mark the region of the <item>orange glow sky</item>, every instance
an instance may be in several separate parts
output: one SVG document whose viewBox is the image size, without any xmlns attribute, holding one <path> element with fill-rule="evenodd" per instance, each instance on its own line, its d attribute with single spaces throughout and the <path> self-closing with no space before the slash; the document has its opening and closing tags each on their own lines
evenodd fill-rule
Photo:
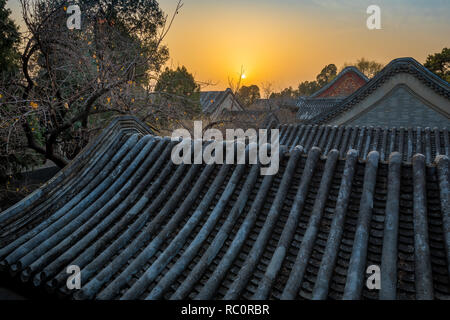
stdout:
<svg viewBox="0 0 450 320">
<path fill-rule="evenodd" d="M 169 66 L 185 65 L 197 80 L 217 83 L 217 85 L 208 87 L 209 90 L 227 88 L 229 75 L 236 77 L 243 65 L 247 76 L 243 84 L 255 84 L 259 85 L 263 82 L 271 82 L 276 90 L 289 86 L 296 88 L 301 81 L 313 79 L 326 64 L 333 63 L 339 68 L 346 62 L 353 62 L 362 57 L 386 64 L 394 58 L 410 56 L 423 63 L 428 54 L 441 51 L 443 47 L 450 47 L 450 0 L 444 0 L 279 0 L 230 0 L 226 1 L 208 0 L 184 0 L 184 4 L 165 42 L 169 46 L 171 58 Z M 381 6 L 382 30 L 369 31 L 366 26 L 366 9 L 371 3 Z M 167 14 L 171 14 L 175 7 L 177 0 L 159 0 L 160 5 Z M 10 0 L 9 5 L 17 15 L 16 0 Z"/>
</svg>

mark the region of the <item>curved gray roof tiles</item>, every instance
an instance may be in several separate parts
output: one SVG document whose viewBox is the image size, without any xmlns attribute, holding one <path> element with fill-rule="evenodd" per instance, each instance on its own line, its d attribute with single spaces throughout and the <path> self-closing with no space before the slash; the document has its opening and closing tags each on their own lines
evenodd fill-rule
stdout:
<svg viewBox="0 0 450 320">
<path fill-rule="evenodd" d="M 343 98 L 299 98 L 297 105 L 298 109 L 297 114 L 297 119 L 303 122 L 306 122 L 320 115 L 328 112 L 339 105 L 343 100 Z"/>
<path fill-rule="evenodd" d="M 307 153 L 313 147 L 320 147 L 325 157 L 331 149 L 338 149 L 340 157 L 345 157 L 347 151 L 353 149 L 357 150 L 361 159 L 366 160 L 368 155 L 372 151 L 379 151 L 381 161 L 388 161 L 389 155 L 394 152 L 399 152 L 404 162 L 411 162 L 413 156 L 417 153 L 425 154 L 426 159 L 426 163 L 430 164 L 434 162 L 435 158 L 440 155 L 450 156 L 450 136 L 447 128 L 442 129 L 432 128 L 394 128 L 337 126 L 283 125 L 277 127 L 275 122 L 270 125 L 280 130 L 280 144 L 284 145 L 290 148 L 301 145 Z"/>
<path fill-rule="evenodd" d="M 281 153 L 279 173 L 274 176 L 260 176 L 260 165 L 174 165 L 169 157 L 175 142 L 154 136 L 138 122 L 130 118 L 118 118 L 66 168 L 42 188 L 0 215 L 0 266 L 22 281 L 76 299 L 373 299 L 387 298 L 408 299 L 450 299 L 450 250 L 449 161 L 448 156 L 440 155 L 433 164 L 427 166 L 425 156 L 416 154 L 410 163 L 402 162 L 400 154 L 395 152 L 383 163 L 377 150 L 370 152 L 365 161 L 358 159 L 357 150 L 350 150 L 343 159 L 337 150 L 330 150 L 325 158 L 321 149 L 314 147 L 305 154 L 302 146 Z M 365 286 L 366 268 L 371 265 L 381 266 L 381 291 L 370 290 Z M 81 266 L 82 290 L 69 291 L 66 287 L 68 265 Z"/>
<path fill-rule="evenodd" d="M 326 123 L 340 114 L 349 110 L 364 99 L 391 78 L 400 73 L 406 73 L 414 76 L 425 85 L 433 90 L 437 93 L 450 101 L 450 84 L 436 75 L 412 58 L 400 58 L 392 60 L 388 65 L 366 84 L 345 99 L 339 104 L 335 108 L 331 108 L 326 112 L 321 113 L 309 119 L 306 123 L 309 124 L 324 124 Z"/>
</svg>

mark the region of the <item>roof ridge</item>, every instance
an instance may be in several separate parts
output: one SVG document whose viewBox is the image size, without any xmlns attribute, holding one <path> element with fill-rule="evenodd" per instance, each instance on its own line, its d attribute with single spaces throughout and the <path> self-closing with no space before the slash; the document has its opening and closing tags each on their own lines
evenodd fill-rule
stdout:
<svg viewBox="0 0 450 320">
<path fill-rule="evenodd" d="M 71 174 L 45 192 L 41 191 L 35 201 L 23 200 L 18 205 L 17 215 L 6 220 L 1 218 L 10 210 L 0 214 L 0 265 L 15 272 L 29 287 L 36 286 L 77 299 L 200 298 L 218 299 L 223 297 L 273 299 L 288 298 L 343 299 L 376 299 L 388 296 L 392 299 L 444 299 L 449 297 L 450 255 L 447 245 L 450 241 L 448 212 L 449 156 L 437 157 L 437 170 L 428 170 L 423 155 L 415 155 L 411 164 L 402 164 L 397 152 L 392 153 L 387 165 L 380 162 L 381 154 L 372 150 L 366 162 L 358 161 L 355 150 L 348 151 L 345 160 L 339 159 L 337 151 L 331 151 L 330 157 L 320 157 L 321 149 L 315 146 L 305 155 L 302 147 L 295 147 L 290 154 L 280 153 L 280 169 L 276 176 L 258 176 L 260 165 L 174 165 L 171 160 L 171 151 L 176 142 L 151 135 L 142 136 L 133 126 L 134 120 L 116 123 L 113 130 L 105 130 L 104 139 L 94 141 L 92 149 L 84 149 L 79 160 L 70 164 Z M 381 264 L 382 286 L 379 293 L 364 287 L 366 265 Z M 72 292 L 67 286 L 66 267 L 69 262 L 82 270 L 83 288 Z M 317 245 L 325 249 L 319 257 L 313 253 Z M 333 274 L 338 274 L 340 286 L 333 286 L 336 280 Z M 414 277 L 414 270 L 419 270 L 424 277 Z M 310 272 L 307 266 L 312 263 L 317 267 Z M 437 264 L 439 277 L 432 276 Z M 381 257 L 375 262 L 370 254 Z M 128 281 L 133 274 L 137 281 Z"/>
<path fill-rule="evenodd" d="M 280 131 L 280 144 L 290 147 L 301 145 L 308 151 L 312 147 L 317 146 L 323 148 L 323 154 L 326 155 L 332 149 L 339 149 L 342 157 L 348 149 L 357 149 L 360 153 L 360 158 L 365 159 L 371 150 L 377 150 L 382 152 L 382 160 L 387 158 L 389 154 L 395 151 L 399 151 L 404 159 L 403 162 L 410 162 L 415 153 L 420 153 L 425 155 L 428 163 L 433 163 L 435 157 L 441 154 L 450 155 L 450 141 L 449 132 L 447 128 L 414 127 L 416 128 L 392 127 L 351 126 L 312 125 L 304 124 L 292 124 L 290 125 L 280 125 L 277 127 Z"/>
<path fill-rule="evenodd" d="M 318 115 L 306 122 L 309 123 L 317 123 L 319 124 L 334 118 L 336 115 L 346 111 L 352 107 L 352 106 L 366 98 L 366 96 L 396 74 L 401 73 L 407 73 L 411 74 L 430 87 L 436 92 L 450 99 L 450 84 L 433 73 L 413 58 L 409 57 L 404 58 L 398 58 L 393 60 L 385 67 L 373 78 L 363 86 L 347 97 L 337 106 L 328 112 Z"/>
<path fill-rule="evenodd" d="M 349 72 L 353 72 L 355 73 L 367 83 L 370 79 L 357 68 L 354 66 L 349 66 L 345 68 L 344 68 L 333 80 L 311 95 L 310 94 L 309 98 L 314 98 L 324 92 L 332 86 L 341 78 L 346 74 Z"/>
</svg>

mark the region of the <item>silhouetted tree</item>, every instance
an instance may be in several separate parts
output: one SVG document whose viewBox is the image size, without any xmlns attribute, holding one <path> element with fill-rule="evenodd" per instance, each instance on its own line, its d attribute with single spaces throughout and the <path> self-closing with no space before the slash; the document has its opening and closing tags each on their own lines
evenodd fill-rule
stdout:
<svg viewBox="0 0 450 320">
<path fill-rule="evenodd" d="M 11 11 L 6 8 L 6 0 L 0 0 L 0 83 L 4 83 L 13 86 L 15 81 L 15 75 L 18 71 L 19 61 L 20 55 L 18 51 L 18 47 L 20 40 L 20 34 L 16 25 L 10 17 Z M 23 167 L 34 164 L 37 159 L 27 150 L 22 149 L 16 150 L 12 147 L 10 153 L 7 149 L 8 133 L 5 129 L 10 125 L 0 120 L 0 150 L 0 183 L 6 181 L 7 174 L 18 171 Z M 4 87 L 0 87 L 0 113 L 9 112 L 10 107 L 4 104 L 8 96 Z"/>
<path fill-rule="evenodd" d="M 260 91 L 259 87 L 256 85 L 251 85 L 249 86 L 242 86 L 239 91 L 237 95 L 241 102 L 245 106 L 249 106 L 253 104 L 256 100 L 261 98 Z"/>
<path fill-rule="evenodd" d="M 316 81 L 305 81 L 299 84 L 298 90 L 299 96 L 307 96 L 311 95 L 317 91 L 318 91 L 320 87 Z"/>
<path fill-rule="evenodd" d="M 16 71 L 18 66 L 18 60 L 20 56 L 18 52 L 18 45 L 20 40 L 20 36 L 18 28 L 14 22 L 10 17 L 11 11 L 6 8 L 6 0 L 0 0 L 0 67 L 0 71 L 3 77 L 7 74 Z"/>
<path fill-rule="evenodd" d="M 384 65 L 375 61 L 368 60 L 363 57 L 364 58 L 358 59 L 356 63 L 345 63 L 342 69 L 349 66 L 353 66 L 355 67 L 369 78 L 372 78 L 383 69 Z"/>
<path fill-rule="evenodd" d="M 289 87 L 284 89 L 280 92 L 275 92 L 271 94 L 270 99 L 294 99 L 298 97 L 298 91 L 293 89 L 291 86 Z"/>
<path fill-rule="evenodd" d="M 173 94 L 182 95 L 188 97 L 195 93 L 198 93 L 200 90 L 200 86 L 196 82 L 192 74 L 188 72 L 185 66 L 181 66 L 174 70 L 167 68 L 165 70 L 160 76 L 155 87 L 155 91 L 160 92 L 164 92 Z"/>
<path fill-rule="evenodd" d="M 443 48 L 442 52 L 429 55 L 424 65 L 424 66 L 437 75 L 448 82 L 450 82 L 450 48 Z"/>
<path fill-rule="evenodd" d="M 330 82 L 336 77 L 337 73 L 337 67 L 333 64 L 329 64 L 323 68 L 321 72 L 316 78 L 317 84 L 320 88 L 324 86 Z"/>
<path fill-rule="evenodd" d="M 195 113 L 200 112 L 200 106 L 199 102 L 200 94 L 200 86 L 195 80 L 193 75 L 187 71 L 186 67 L 182 66 L 174 70 L 167 68 L 165 70 L 160 76 L 155 87 L 155 94 L 164 93 L 171 94 L 167 98 L 173 97 L 173 100 L 177 100 L 179 98 L 184 98 L 185 102 L 190 101 L 190 112 Z"/>
<path fill-rule="evenodd" d="M 178 3 L 175 13 L 170 20 L 160 9 L 157 0 L 78 0 L 82 14 L 82 30 L 68 30 L 67 25 L 67 0 L 20 0 L 26 31 L 22 40 L 20 67 L 21 72 L 14 80 L 0 83 L 0 136 L 5 137 L 0 146 L 0 154 L 7 156 L 22 150 L 32 150 L 36 153 L 62 167 L 87 144 L 91 136 L 116 114 L 133 114 L 157 121 L 163 115 L 175 117 L 184 111 L 179 108 L 171 109 L 167 106 L 155 105 L 151 93 L 163 66 L 169 57 L 168 48 L 161 44 L 182 4 Z"/>
</svg>

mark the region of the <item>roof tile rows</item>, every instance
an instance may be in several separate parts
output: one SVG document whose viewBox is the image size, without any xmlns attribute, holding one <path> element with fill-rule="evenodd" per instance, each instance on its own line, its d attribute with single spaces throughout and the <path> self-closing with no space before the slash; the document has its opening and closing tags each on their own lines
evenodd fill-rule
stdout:
<svg viewBox="0 0 450 320">
<path fill-rule="evenodd" d="M 243 109 L 240 103 L 231 90 L 229 88 L 223 91 L 208 91 L 200 92 L 200 103 L 202 107 L 202 111 L 206 114 L 211 114 L 215 112 L 221 105 L 226 99 L 230 94 L 231 98 L 236 106 L 235 107 L 239 109 Z"/>
<path fill-rule="evenodd" d="M 341 98 L 300 98 L 297 104 L 298 109 L 297 114 L 297 119 L 301 121 L 307 121 L 312 119 L 322 114 L 330 111 L 341 103 L 344 100 Z"/>
<path fill-rule="evenodd" d="M 370 152 L 364 161 L 358 160 L 357 150 L 349 150 L 344 160 L 332 149 L 325 158 L 319 148 L 311 148 L 306 155 L 300 146 L 281 154 L 280 170 L 276 176 L 260 176 L 260 165 L 174 165 L 169 156 L 175 142 L 150 135 L 137 123 L 133 126 L 131 118 L 123 118 L 116 121 L 71 164 L 40 190 L 0 215 L 0 265 L 25 281 L 80 299 L 327 299 L 376 299 L 383 298 L 416 299 L 450 299 L 450 243 L 449 160 L 447 156 L 439 156 L 434 164 L 427 166 L 425 156 L 416 154 L 410 164 L 402 162 L 400 153 L 392 152 L 387 162 L 380 162 L 380 152 Z M 77 264 L 81 269 L 82 289 L 73 293 L 66 288 L 66 267 Z M 381 290 L 369 290 L 366 285 L 366 268 L 372 265 L 381 266 Z"/>
<path fill-rule="evenodd" d="M 395 151 L 400 153 L 403 161 L 411 162 L 413 156 L 417 153 L 425 154 L 427 164 L 432 164 L 437 156 L 442 155 L 450 156 L 450 137 L 447 129 L 427 128 L 395 128 L 330 126 L 292 125 L 283 125 L 278 127 L 280 131 L 280 144 L 285 145 L 291 148 L 299 145 L 303 147 L 306 152 L 313 147 L 319 147 L 323 151 L 323 155 L 327 155 L 330 150 L 335 149 L 339 150 L 340 157 L 345 157 L 346 153 L 351 149 L 357 150 L 361 159 L 367 159 L 367 155 L 372 151 L 379 151 L 381 161 L 388 161 L 389 155 Z"/>
</svg>

